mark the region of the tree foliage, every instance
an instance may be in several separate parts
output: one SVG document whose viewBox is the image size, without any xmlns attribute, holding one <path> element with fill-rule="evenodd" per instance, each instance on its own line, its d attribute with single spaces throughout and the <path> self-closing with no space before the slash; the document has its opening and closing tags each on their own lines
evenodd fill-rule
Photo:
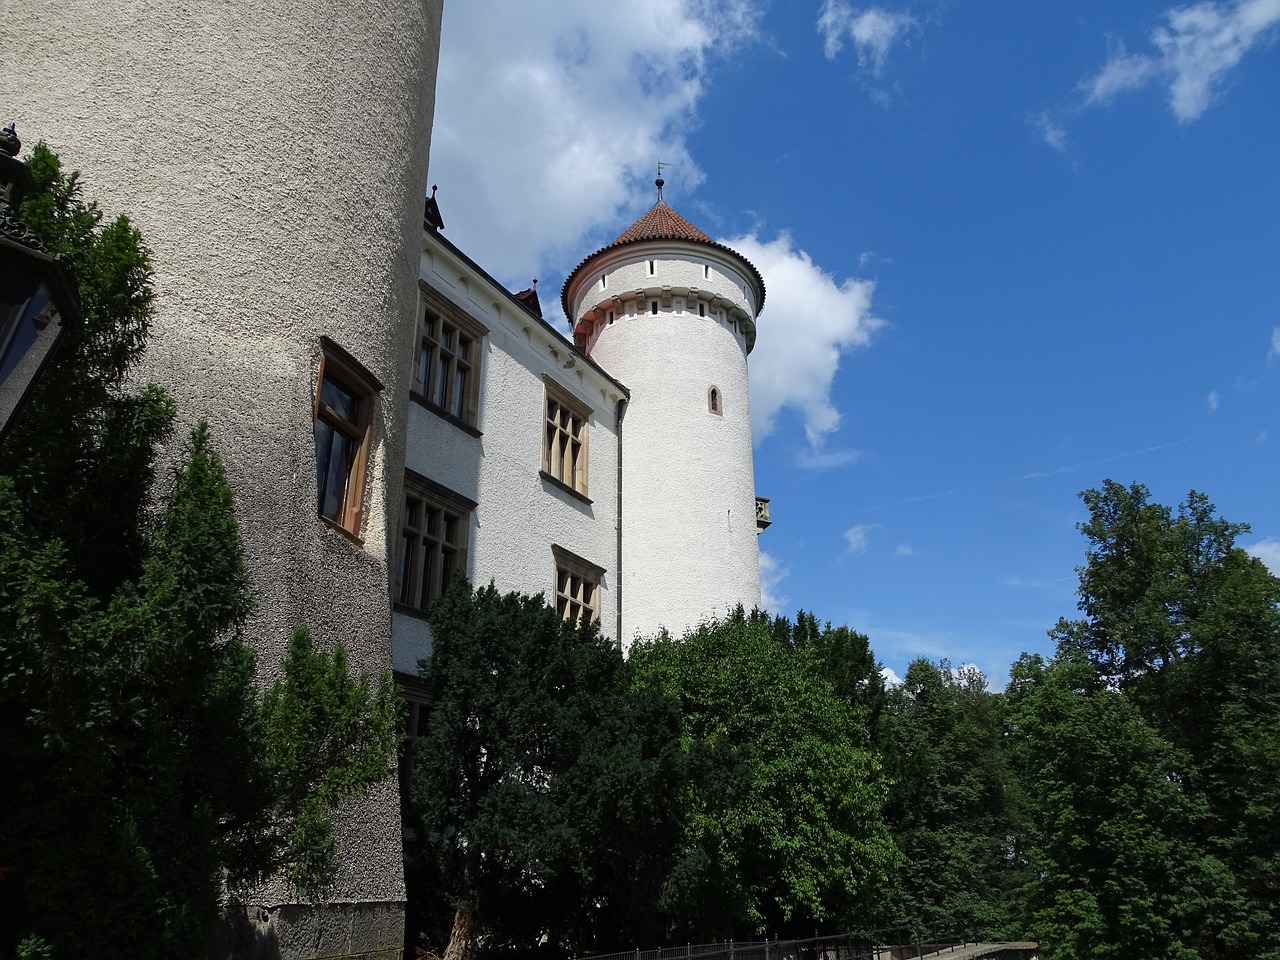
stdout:
<svg viewBox="0 0 1280 960">
<path fill-rule="evenodd" d="M 632 691 L 622 653 L 593 626 L 566 622 L 538 596 L 500 595 L 492 585 L 474 591 L 459 577 L 430 610 L 434 651 L 421 672 L 430 694 L 430 714 L 413 750 L 414 770 L 409 822 L 415 833 L 409 875 L 411 901 L 422 905 L 410 922 L 430 937 L 432 927 L 449 927 L 447 957 L 468 956 L 482 938 L 488 945 L 530 948 L 542 941 L 590 946 L 603 930 L 610 938 L 645 922 L 644 905 L 653 902 L 659 864 L 674 839 L 665 788 L 674 762 L 674 716 L 662 701 Z M 431 914 L 432 887 L 443 885 L 445 918 Z"/>
<path fill-rule="evenodd" d="M 1071 850 L 1088 842 L 1055 843 L 1064 815 L 1050 802 L 1058 794 L 1077 798 L 1101 796 L 1121 810 L 1135 808 L 1143 818 L 1115 817 L 1132 825 L 1108 839 L 1117 863 L 1105 876 L 1140 907 L 1143 887 L 1132 873 L 1146 871 L 1169 927 L 1167 955 L 1275 957 L 1280 890 L 1280 581 L 1234 543 L 1249 528 L 1219 518 L 1205 496 L 1192 491 L 1176 511 L 1152 501 L 1145 486 L 1108 483 L 1083 495 L 1090 517 L 1081 528 L 1091 542 L 1086 565 L 1080 569 L 1080 620 L 1060 622 L 1054 632 L 1059 659 L 1038 682 L 1030 667 L 1028 705 L 1052 694 L 1058 711 L 1074 725 L 1032 727 L 1052 737 L 1048 758 L 1032 765 L 1045 870 L 1071 872 Z M 1055 930 L 1074 924 L 1072 906 L 1087 915 L 1093 904 L 1060 900 Z M 1103 910 L 1103 943 L 1118 943 L 1117 918 Z M 1066 749 L 1093 763 L 1076 763 L 1055 754 Z M 1162 851 L 1167 842 L 1176 850 L 1176 864 Z"/>
<path fill-rule="evenodd" d="M 82 200 L 76 175 L 63 175 L 54 156 L 38 146 L 30 161 L 41 189 L 22 210 L 51 250 L 75 256 L 86 324 L 73 331 L 5 447 L 0 465 L 0 770 L 0 954 L 165 957 L 199 952 L 216 915 L 224 880 L 254 881 L 283 868 L 307 891 L 333 878 L 330 806 L 386 776 L 395 741 L 390 679 L 351 678 L 340 645 L 333 654 L 314 652 L 305 633 L 295 639 L 277 683 L 264 695 L 258 688 L 253 654 L 240 635 L 253 603 L 229 487 L 205 425 L 196 428 L 165 490 L 153 491 L 156 443 L 169 436 L 175 407 L 155 386 L 131 392 L 127 376 L 143 350 L 152 301 L 149 258 L 137 232 L 122 218 L 103 227 L 98 209 Z"/>
<path fill-rule="evenodd" d="M 905 860 L 891 885 L 891 904 L 885 919 L 911 924 L 919 937 L 931 930 L 991 939 L 1018 922 L 1019 890 L 1027 880 L 1022 845 L 1018 791 L 1008 768 L 1000 697 L 987 689 L 987 678 L 974 667 L 953 668 L 946 660 L 936 664 L 920 658 L 909 665 L 903 684 L 890 692 L 881 738 L 885 769 L 891 785 L 885 817 Z"/>
<path fill-rule="evenodd" d="M 1106 686 L 1083 658 L 1067 656 L 1046 665 L 1039 657 L 1025 657 L 1015 665 L 1009 691 L 1011 731 L 1021 745 L 1022 773 L 1034 802 L 1037 826 L 1032 855 L 1037 879 L 1031 891 L 1030 920 L 1048 958 L 1189 958 L 1197 955 L 1182 941 L 1187 906 L 1183 894 L 1189 875 L 1189 852 L 1179 842 L 1180 825 L 1194 815 L 1193 804 L 1173 775 L 1179 764 L 1175 749 L 1144 722 L 1130 698 Z"/>
<path fill-rule="evenodd" d="M 786 629 L 740 612 L 722 621 L 705 623 L 679 639 L 664 635 L 633 647 L 631 654 L 641 685 L 662 692 L 678 705 L 684 773 L 680 796 L 682 831 L 678 855 L 664 889 L 662 905 L 678 934 L 691 937 L 726 936 L 795 927 L 811 930 L 814 921 L 847 922 L 874 903 L 895 856 L 882 820 L 883 784 L 869 744 L 865 714 L 836 695 L 821 670 L 812 645 L 787 643 Z"/>
</svg>

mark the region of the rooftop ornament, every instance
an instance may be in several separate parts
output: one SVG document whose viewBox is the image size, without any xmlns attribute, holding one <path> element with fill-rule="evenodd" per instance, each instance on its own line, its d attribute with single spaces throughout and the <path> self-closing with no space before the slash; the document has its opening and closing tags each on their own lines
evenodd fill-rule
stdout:
<svg viewBox="0 0 1280 960">
<path fill-rule="evenodd" d="M 0 132 L 0 438 L 2 442 L 63 339 L 68 326 L 82 322 L 70 261 L 66 256 L 55 257 L 44 251 L 42 242 L 17 215 L 23 197 L 35 184 L 26 164 L 16 158 L 21 146 L 13 122 Z"/>
</svg>

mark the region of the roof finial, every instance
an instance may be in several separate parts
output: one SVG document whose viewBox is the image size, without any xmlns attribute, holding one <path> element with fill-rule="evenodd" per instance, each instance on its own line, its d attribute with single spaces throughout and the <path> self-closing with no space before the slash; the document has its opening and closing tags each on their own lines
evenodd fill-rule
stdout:
<svg viewBox="0 0 1280 960">
<path fill-rule="evenodd" d="M 655 181 L 658 194 L 658 198 L 655 206 L 666 206 L 662 191 L 665 182 L 662 176 L 663 168 L 671 166 L 672 164 L 663 162 L 658 160 L 657 165 L 658 175 Z"/>
</svg>

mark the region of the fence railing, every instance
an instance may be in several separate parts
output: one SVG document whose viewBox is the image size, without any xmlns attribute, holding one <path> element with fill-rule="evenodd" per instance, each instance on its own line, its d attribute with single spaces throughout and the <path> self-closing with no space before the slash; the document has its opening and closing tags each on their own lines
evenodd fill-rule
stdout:
<svg viewBox="0 0 1280 960">
<path fill-rule="evenodd" d="M 901 926 L 790 940 L 734 941 L 632 950 L 608 954 L 578 956 L 575 960 L 909 960 L 964 945 L 968 939 L 961 937 L 941 937 L 932 931 L 926 936 L 913 935 L 913 928 Z"/>
</svg>

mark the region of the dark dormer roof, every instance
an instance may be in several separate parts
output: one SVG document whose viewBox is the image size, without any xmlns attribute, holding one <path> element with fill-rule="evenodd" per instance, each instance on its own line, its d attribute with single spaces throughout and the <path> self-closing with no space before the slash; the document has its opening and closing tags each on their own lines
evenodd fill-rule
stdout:
<svg viewBox="0 0 1280 960">
<path fill-rule="evenodd" d="M 435 196 L 438 187 L 433 184 L 431 196 L 425 199 L 423 224 L 425 229 L 436 231 L 445 228 Z"/>
<path fill-rule="evenodd" d="M 531 287 L 517 293 L 512 294 L 514 298 L 521 303 L 531 312 L 540 319 L 543 318 L 543 314 L 537 290 L 537 279 L 535 278 Z"/>
<path fill-rule="evenodd" d="M 562 305 L 566 316 L 570 318 L 569 289 L 575 277 L 581 272 L 600 254 L 628 245 L 656 241 L 683 241 L 707 246 L 729 254 L 745 267 L 746 273 L 755 280 L 758 294 L 757 313 L 763 308 L 765 293 L 763 277 L 755 266 L 737 251 L 712 239 L 669 206 L 660 196 L 658 202 L 614 240 L 585 258 L 570 272 L 562 288 Z"/>
</svg>

